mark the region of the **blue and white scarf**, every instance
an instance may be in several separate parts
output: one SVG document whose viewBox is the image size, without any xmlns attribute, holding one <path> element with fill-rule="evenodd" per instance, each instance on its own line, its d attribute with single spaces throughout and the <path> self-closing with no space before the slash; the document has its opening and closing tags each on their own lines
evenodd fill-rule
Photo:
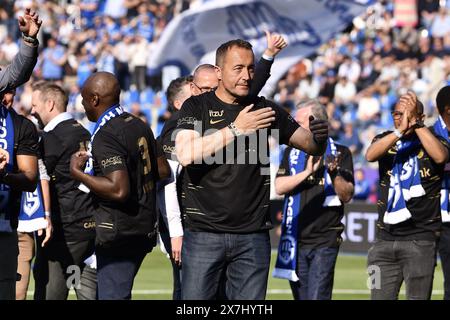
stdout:
<svg viewBox="0 0 450 320">
<path fill-rule="evenodd" d="M 22 232 L 33 232 L 47 227 L 47 221 L 45 218 L 45 212 L 43 204 L 43 200 L 40 182 L 38 182 L 36 190 L 33 192 L 23 192 L 21 202 L 21 209 L 19 215 L 19 219 L 17 231 Z"/>
<path fill-rule="evenodd" d="M 387 209 L 384 215 L 383 222 L 391 225 L 403 222 L 411 218 L 411 213 L 407 208 L 406 204 L 411 198 L 420 197 L 426 194 L 421 184 L 420 170 L 417 155 L 417 150 L 420 145 L 420 141 L 417 138 L 413 140 L 400 140 L 396 142 L 397 149 L 397 153 L 395 157 L 390 182 L 388 197 Z"/>
<path fill-rule="evenodd" d="M 13 121 L 11 116 L 7 108 L 0 104 L 0 148 L 6 150 L 9 154 L 9 161 L 7 165 L 5 170 L 8 172 L 12 172 L 13 168 L 14 150 L 14 130 Z M 9 186 L 5 184 L 0 184 L 0 232 L 12 232 L 8 207 L 11 190 Z"/>
<path fill-rule="evenodd" d="M 281 228 L 281 233 L 276 264 L 275 268 L 273 272 L 273 277 L 285 279 L 295 282 L 299 280 L 296 273 L 298 244 L 298 222 L 300 214 L 301 202 L 301 192 L 297 192 L 285 197 L 283 212 L 283 218 Z M 297 149 L 292 149 L 289 155 L 289 161 L 290 175 L 293 176 L 305 170 L 307 154 Z M 324 207 L 339 206 L 342 204 L 335 192 L 331 178 L 325 168 L 324 173 L 325 186 L 324 187 L 325 196 Z M 326 152 L 326 156 L 332 155 L 337 157 L 337 149 L 333 139 L 329 138 Z"/>
<path fill-rule="evenodd" d="M 89 158 L 86 164 L 85 168 L 84 173 L 91 175 L 94 175 L 94 170 L 92 154 L 92 147 L 95 136 L 100 129 L 109 121 L 114 118 L 124 113 L 124 109 L 118 103 L 108 109 L 101 115 L 97 121 L 92 134 L 88 148 L 88 152 Z M 88 194 L 90 191 L 88 187 L 81 183 L 78 188 L 80 190 Z"/>
<path fill-rule="evenodd" d="M 442 222 L 450 222 L 450 209 L 449 205 L 450 203 L 449 199 L 450 195 L 450 175 L 446 173 L 443 178 L 441 192 L 441 216 Z M 440 115 L 438 119 L 435 123 L 433 127 L 436 134 L 439 135 L 448 141 L 449 141 L 449 137 L 447 127 L 444 121 Z"/>
</svg>

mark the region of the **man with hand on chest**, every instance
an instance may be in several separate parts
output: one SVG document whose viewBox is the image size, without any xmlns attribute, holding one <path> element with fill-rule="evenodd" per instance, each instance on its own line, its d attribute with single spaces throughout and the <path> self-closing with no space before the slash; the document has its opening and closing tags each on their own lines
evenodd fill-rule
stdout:
<svg viewBox="0 0 450 320">
<path fill-rule="evenodd" d="M 216 70 L 219 81 L 218 90 L 187 99 L 180 110 L 175 143 L 177 159 L 185 168 L 182 190 L 182 209 L 185 216 L 185 230 L 182 252 L 183 270 L 182 299 L 215 299 L 222 274 L 226 275 L 226 295 L 228 299 L 265 299 L 270 259 L 270 242 L 268 230 L 272 227 L 269 209 L 270 177 L 267 137 L 271 134 L 278 137 L 281 143 L 292 145 L 314 155 L 320 155 L 325 151 L 328 135 L 328 121 L 313 120 L 310 125 L 311 132 L 301 128 L 288 113 L 271 102 L 259 97 L 246 101 L 254 74 L 254 58 L 251 43 L 238 39 L 223 43 L 216 51 Z"/>
</svg>

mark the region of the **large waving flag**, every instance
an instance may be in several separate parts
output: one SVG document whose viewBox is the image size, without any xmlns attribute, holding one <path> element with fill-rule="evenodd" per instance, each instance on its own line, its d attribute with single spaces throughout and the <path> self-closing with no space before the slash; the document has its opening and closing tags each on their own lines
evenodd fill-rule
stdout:
<svg viewBox="0 0 450 320">
<path fill-rule="evenodd" d="M 150 61 L 149 67 L 155 71 L 165 66 L 174 65 L 180 67 L 182 74 L 189 74 L 199 63 L 209 63 L 214 64 L 215 56 L 215 50 L 224 42 L 238 38 L 244 39 L 252 43 L 256 56 L 261 55 L 266 46 L 265 30 L 280 33 L 287 39 L 289 46 L 280 53 L 272 67 L 272 75 L 262 93 L 270 93 L 279 79 L 288 69 L 302 58 L 314 52 L 318 47 L 344 28 L 349 25 L 353 18 L 363 13 L 372 0 L 245 0 L 215 0 L 207 2 L 200 7 L 186 11 L 173 19 L 163 32 L 156 49 Z"/>
</svg>

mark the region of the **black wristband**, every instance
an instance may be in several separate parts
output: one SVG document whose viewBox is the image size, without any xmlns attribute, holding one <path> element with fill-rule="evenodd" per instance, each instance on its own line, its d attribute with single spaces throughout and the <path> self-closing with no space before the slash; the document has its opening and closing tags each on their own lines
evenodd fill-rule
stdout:
<svg viewBox="0 0 450 320">
<path fill-rule="evenodd" d="M 342 177 L 342 178 L 348 182 L 354 183 L 354 181 L 353 174 L 348 170 L 339 168 L 338 173 L 338 175 Z"/>
<path fill-rule="evenodd" d="M 329 172 L 328 170 L 328 172 L 330 176 L 332 181 L 334 181 L 339 172 L 339 168 L 336 168 L 333 172 Z"/>
<path fill-rule="evenodd" d="M 22 39 L 26 42 L 34 45 L 38 45 L 39 43 L 38 39 L 33 37 L 27 36 L 26 35 L 22 33 Z"/>
</svg>

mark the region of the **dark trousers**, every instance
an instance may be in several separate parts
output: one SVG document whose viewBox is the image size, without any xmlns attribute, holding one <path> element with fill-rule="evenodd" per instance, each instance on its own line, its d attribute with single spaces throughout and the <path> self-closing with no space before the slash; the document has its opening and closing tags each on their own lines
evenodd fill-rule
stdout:
<svg viewBox="0 0 450 320">
<path fill-rule="evenodd" d="M 434 271 L 436 263 L 436 255 L 437 247 L 435 241 L 421 240 L 397 241 L 389 241 L 377 239 L 369 250 L 368 255 L 368 269 L 372 287 L 371 290 L 371 296 L 372 300 L 393 300 L 398 299 L 398 295 L 403 281 L 405 282 L 406 288 L 406 298 L 409 300 L 427 300 L 431 298 Z"/>
<path fill-rule="evenodd" d="M 299 278 L 299 281 L 295 282 L 290 281 L 291 289 L 295 300 L 330 300 L 332 296 L 332 292 L 334 279 L 334 271 L 339 249 L 339 247 L 324 247 L 326 248 L 308 249 L 299 249 L 297 255 L 297 274 Z"/>
<path fill-rule="evenodd" d="M 265 299 L 270 261 L 270 240 L 268 232 L 264 232 L 244 234 L 215 233 L 205 232 L 193 232 L 185 229 L 182 251 L 182 261 L 183 265 L 182 272 L 182 296 L 184 300 L 209 300 L 216 299 L 219 291 L 219 284 L 224 272 L 226 275 L 226 299 L 259 300 Z"/>
<path fill-rule="evenodd" d="M 128 256 L 129 257 L 116 257 L 107 255 L 97 252 L 97 267 L 98 289 L 98 300 L 130 300 L 134 279 L 140 267 L 142 262 L 146 255 L 146 252 L 141 253 Z"/>
<path fill-rule="evenodd" d="M 181 300 L 181 283 L 182 279 L 181 270 L 181 266 L 177 265 L 171 257 L 171 251 L 172 253 L 171 245 L 171 241 L 169 233 L 164 221 L 163 222 L 161 218 L 160 227 L 159 225 L 160 231 L 160 236 L 165 248 L 169 255 L 172 266 L 173 276 L 173 289 L 172 300 Z"/>
<path fill-rule="evenodd" d="M 58 241 L 50 240 L 44 248 L 38 242 L 35 264 L 33 271 L 35 282 L 35 300 L 66 300 L 70 289 L 72 285 L 76 291 L 77 299 L 82 300 L 96 300 L 97 282 L 96 271 L 85 264 L 84 260 L 93 254 L 94 250 L 94 240 L 72 242 Z"/>
<path fill-rule="evenodd" d="M 11 233 L 4 232 L 0 232 L 0 300 L 15 300 L 16 296 L 17 265 L 18 253 L 19 253 L 18 244 L 17 232 L 15 230 Z"/>
<path fill-rule="evenodd" d="M 443 227 L 441 233 L 439 244 L 439 255 L 441 260 L 442 268 L 444 279 L 444 300 L 450 300 L 450 227 Z"/>
</svg>

